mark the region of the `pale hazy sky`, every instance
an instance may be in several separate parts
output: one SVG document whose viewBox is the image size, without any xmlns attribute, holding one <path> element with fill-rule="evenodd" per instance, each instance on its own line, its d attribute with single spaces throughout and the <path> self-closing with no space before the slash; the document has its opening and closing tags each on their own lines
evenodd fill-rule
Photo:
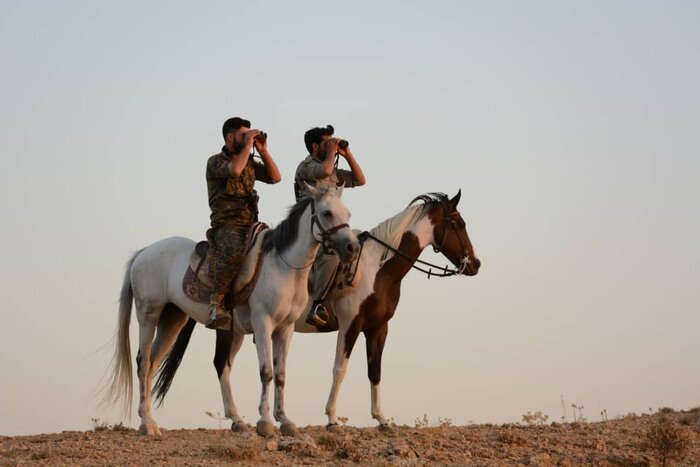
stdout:
<svg viewBox="0 0 700 467">
<path fill-rule="evenodd" d="M 209 221 L 204 172 L 206 158 L 221 148 L 220 124 L 229 116 L 242 115 L 269 133 L 271 150 L 284 177 L 280 185 L 259 187 L 262 219 L 277 224 L 292 201 L 292 173 L 305 152 L 302 133 L 312 126 L 333 123 L 339 135 L 349 139 L 369 184 L 344 195 L 355 228 L 369 228 L 400 211 L 413 197 L 426 191 L 463 192 L 460 206 L 483 267 L 478 276 L 436 280 L 412 272 L 404 282 L 402 301 L 391 324 L 383 364 L 383 412 L 398 423 L 412 424 L 417 417 L 450 418 L 454 423 L 519 421 L 524 412 L 541 410 L 556 421 L 562 416 L 560 397 L 582 406 L 588 420 L 660 407 L 688 408 L 700 405 L 700 245 L 700 28 L 700 4 L 692 1 L 381 1 L 197 2 L 0 1 L 0 183 L 2 324 L 0 328 L 0 434 L 11 435 L 91 428 L 94 416 L 116 424 L 119 410 L 101 409 L 89 397 L 107 366 L 112 348 L 101 348 L 114 333 L 124 263 L 134 250 L 173 234 L 202 240 Z M 223 410 L 213 364 L 214 333 L 199 326 L 166 403 L 154 416 L 164 428 L 217 426 L 204 412 Z M 325 423 L 324 408 L 330 385 L 335 335 L 295 335 L 287 374 L 287 414 L 300 425 Z M 356 345 L 337 410 L 354 425 L 372 425 L 363 338 Z M 249 423 L 257 420 L 259 380 L 253 342 L 249 336 L 235 364 L 233 381 L 239 409 Z M 137 327 L 131 326 L 133 355 Z"/>
</svg>

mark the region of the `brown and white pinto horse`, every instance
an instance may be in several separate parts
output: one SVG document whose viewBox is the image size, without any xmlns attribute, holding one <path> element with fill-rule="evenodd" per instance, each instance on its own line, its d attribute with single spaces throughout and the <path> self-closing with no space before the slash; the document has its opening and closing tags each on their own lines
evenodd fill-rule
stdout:
<svg viewBox="0 0 700 467">
<path fill-rule="evenodd" d="M 295 324 L 295 332 L 321 332 L 338 331 L 332 386 L 326 407 L 329 428 L 337 426 L 336 405 L 340 387 L 345 375 L 349 358 L 360 333 L 365 334 L 368 371 L 371 390 L 371 414 L 379 423 L 379 428 L 386 428 L 389 422 L 382 412 L 380 398 L 381 360 L 388 329 L 388 323 L 395 313 L 399 300 L 402 280 L 415 264 L 422 251 L 429 245 L 442 254 L 457 268 L 456 273 L 473 276 L 479 272 L 480 261 L 475 255 L 464 221 L 457 208 L 461 191 L 452 199 L 441 193 L 433 193 L 416 197 L 406 209 L 363 235 L 364 241 L 352 286 L 342 291 L 335 290 L 329 295 L 338 322 L 319 329 L 304 322 L 310 306 Z M 239 417 L 235 408 L 229 382 L 231 365 L 243 341 L 244 334 L 217 331 L 216 355 L 214 361 L 221 385 L 225 414 L 234 421 L 233 428 L 240 428 Z M 160 369 L 154 396 L 162 402 L 183 355 L 196 322 L 191 321 L 183 328 L 168 358 Z"/>
</svg>

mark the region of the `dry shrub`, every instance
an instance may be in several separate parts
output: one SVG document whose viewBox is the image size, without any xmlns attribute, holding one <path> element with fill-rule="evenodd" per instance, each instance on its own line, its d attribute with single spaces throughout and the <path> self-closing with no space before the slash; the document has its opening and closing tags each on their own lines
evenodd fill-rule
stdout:
<svg viewBox="0 0 700 467">
<path fill-rule="evenodd" d="M 693 442 L 694 436 L 693 432 L 685 427 L 666 419 L 662 419 L 651 426 L 645 433 L 643 441 L 643 446 L 648 450 L 652 451 L 660 462 L 662 466 L 666 466 L 669 461 L 674 460 L 682 460 L 687 454 Z"/>
<path fill-rule="evenodd" d="M 42 460 L 47 459 L 51 457 L 51 453 L 49 450 L 45 449 L 43 450 L 37 451 L 33 451 L 31 454 L 31 459 L 34 460 Z"/>
<path fill-rule="evenodd" d="M 339 448 L 342 444 L 343 440 L 340 436 L 329 433 L 320 435 L 316 442 L 320 446 L 325 450 L 330 452 L 334 451 Z"/>
<path fill-rule="evenodd" d="M 369 454 L 364 450 L 359 447 L 352 439 L 346 438 L 341 441 L 340 445 L 335 451 L 335 457 L 342 459 L 347 459 L 352 461 L 358 463 L 362 462 L 368 459 Z"/>
<path fill-rule="evenodd" d="M 207 452 L 214 457 L 226 461 L 260 461 L 262 454 L 262 447 L 259 443 L 253 442 L 246 443 L 238 443 L 233 446 L 222 446 L 216 445 L 207 447 Z"/>
<path fill-rule="evenodd" d="M 517 433 L 514 429 L 510 428 L 505 428 L 497 435 L 496 440 L 502 443 L 510 445 L 523 446 L 527 444 L 525 439 Z"/>
</svg>

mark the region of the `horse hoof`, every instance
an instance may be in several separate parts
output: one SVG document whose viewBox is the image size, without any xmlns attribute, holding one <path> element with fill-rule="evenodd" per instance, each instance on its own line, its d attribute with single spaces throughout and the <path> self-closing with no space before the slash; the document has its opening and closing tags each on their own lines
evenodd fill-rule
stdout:
<svg viewBox="0 0 700 467">
<path fill-rule="evenodd" d="M 340 431 L 340 425 L 337 423 L 330 423 L 326 425 L 326 427 L 327 431 L 334 432 Z"/>
<path fill-rule="evenodd" d="M 262 421 L 258 421 L 256 425 L 256 431 L 260 436 L 265 437 L 271 437 L 274 433 L 274 427 L 271 422 Z"/>
<path fill-rule="evenodd" d="M 233 421 L 231 427 L 231 431 L 241 433 L 249 431 L 247 425 L 243 422 L 237 422 Z"/>
<path fill-rule="evenodd" d="M 159 427 L 155 424 L 141 424 L 139 428 L 139 431 L 140 435 L 149 436 L 161 436 L 161 433 Z"/>
<path fill-rule="evenodd" d="M 396 431 L 395 428 L 388 423 L 384 423 L 386 424 L 379 424 L 378 427 L 379 431 L 386 433 L 392 433 Z"/>
<path fill-rule="evenodd" d="M 300 434 L 299 431 L 294 423 L 290 422 L 286 423 L 285 423 L 280 426 L 281 432 L 283 436 L 297 437 L 301 435 Z"/>
</svg>

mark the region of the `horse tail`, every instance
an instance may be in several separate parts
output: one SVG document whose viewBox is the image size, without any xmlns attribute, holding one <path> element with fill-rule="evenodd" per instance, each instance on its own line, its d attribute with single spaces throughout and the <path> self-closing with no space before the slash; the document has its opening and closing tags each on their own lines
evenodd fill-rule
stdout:
<svg viewBox="0 0 700 467">
<path fill-rule="evenodd" d="M 170 387 L 176 372 L 181 362 L 190 340 L 192 334 L 197 322 L 195 319 L 189 318 L 186 324 L 179 333 L 175 343 L 171 350 L 161 364 L 156 373 L 157 379 L 154 388 L 154 399 L 159 407 L 163 404 L 164 398 Z"/>
<path fill-rule="evenodd" d="M 131 281 L 131 269 L 136 258 L 144 249 L 135 253 L 127 263 L 119 301 L 119 311 L 117 328 L 115 337 L 116 345 L 111 365 L 112 371 L 111 383 L 108 388 L 105 401 L 111 404 L 115 404 L 121 400 L 124 414 L 130 414 L 133 394 L 133 381 L 129 331 L 133 299 L 133 291 Z"/>
</svg>

